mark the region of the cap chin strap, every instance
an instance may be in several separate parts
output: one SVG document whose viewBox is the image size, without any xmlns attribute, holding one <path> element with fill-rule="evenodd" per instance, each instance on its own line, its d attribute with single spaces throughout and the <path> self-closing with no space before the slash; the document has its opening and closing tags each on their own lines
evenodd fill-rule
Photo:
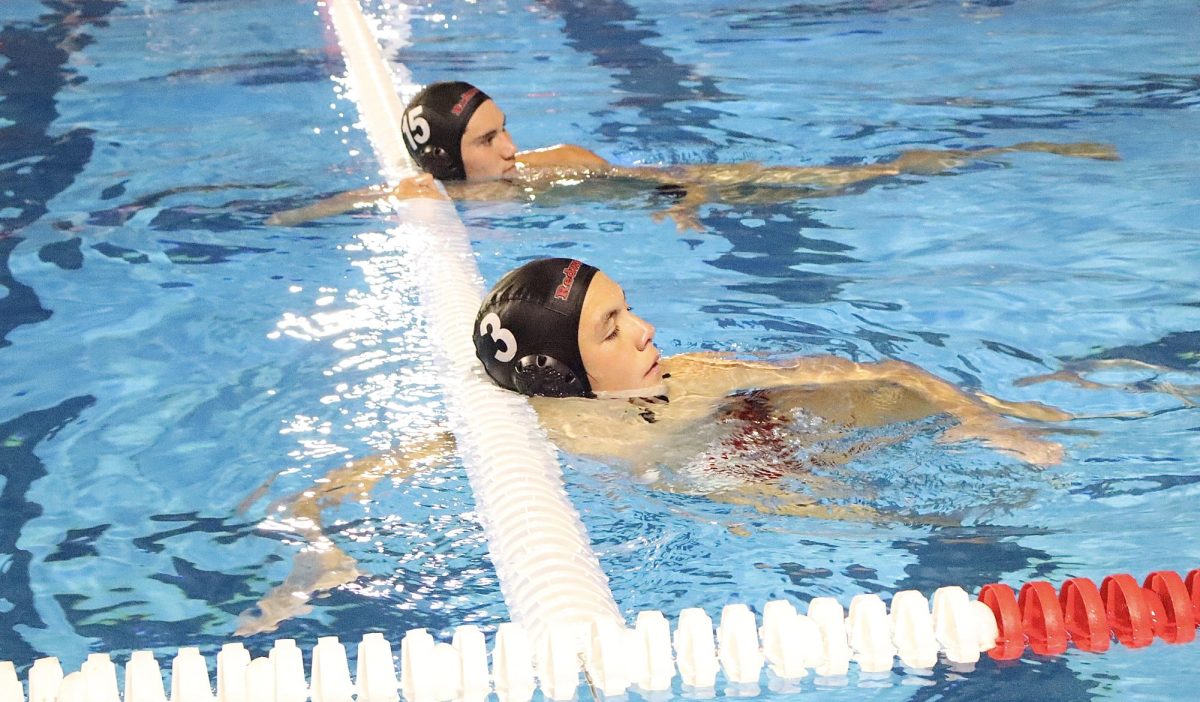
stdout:
<svg viewBox="0 0 1200 702">
<path fill-rule="evenodd" d="M 618 399 L 645 398 L 663 396 L 667 395 L 667 388 L 665 383 L 661 382 L 652 386 L 628 390 L 612 391 L 592 391 L 597 399 Z"/>
</svg>

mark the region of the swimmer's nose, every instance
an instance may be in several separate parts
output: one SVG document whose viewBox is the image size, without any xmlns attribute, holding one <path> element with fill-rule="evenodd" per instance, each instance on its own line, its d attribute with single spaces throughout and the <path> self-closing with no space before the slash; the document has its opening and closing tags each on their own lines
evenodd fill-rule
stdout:
<svg viewBox="0 0 1200 702">
<path fill-rule="evenodd" d="M 642 327 L 643 333 L 640 339 L 637 347 L 639 351 L 644 350 L 653 340 L 656 330 L 656 328 L 650 323 L 641 318 L 634 315 L 636 322 Z"/>
<path fill-rule="evenodd" d="M 503 131 L 500 136 L 501 141 L 500 144 L 501 151 L 503 158 L 508 159 L 514 158 L 517 152 L 516 147 L 510 135 L 507 131 Z"/>
</svg>

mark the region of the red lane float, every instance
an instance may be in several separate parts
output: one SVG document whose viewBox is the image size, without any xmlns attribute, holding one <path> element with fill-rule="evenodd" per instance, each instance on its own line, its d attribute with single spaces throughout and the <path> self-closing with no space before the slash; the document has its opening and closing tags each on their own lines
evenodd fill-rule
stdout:
<svg viewBox="0 0 1200 702">
<path fill-rule="evenodd" d="M 1188 590 L 1193 608 L 1194 619 L 1200 623 L 1200 567 L 1189 572 L 1186 578 L 1185 583 Z"/>
<path fill-rule="evenodd" d="M 1129 574 L 1108 575 L 1098 588 L 1091 579 L 1071 578 L 1064 582 L 1057 594 L 1049 583 L 1042 581 L 1025 583 L 1016 597 L 1012 588 L 1002 583 L 990 583 L 980 590 L 978 599 L 992 611 L 997 623 L 996 645 L 987 654 L 995 660 L 1012 660 L 1022 656 L 1026 644 L 1037 655 L 1056 655 L 1066 650 L 1068 641 L 1080 650 L 1098 653 L 1108 650 L 1113 637 L 1128 648 L 1148 647 L 1156 637 L 1173 644 L 1193 642 L 1200 623 L 1200 567 L 1182 577 L 1174 571 L 1156 571 L 1149 574 L 1141 585 Z"/>
<path fill-rule="evenodd" d="M 1101 585 L 1101 594 L 1104 600 L 1106 613 L 1114 634 L 1123 645 L 1132 648 L 1147 646 L 1153 641 L 1154 636 L 1151 610 L 1143 591 L 1129 574 L 1115 574 L 1105 578 Z"/>
<path fill-rule="evenodd" d="M 1022 623 L 1030 648 L 1038 655 L 1056 655 L 1065 651 L 1067 647 L 1067 631 L 1064 624 L 1063 612 L 1057 594 L 1049 583 L 1044 581 L 1027 582 L 1021 589 L 1018 598 L 1018 605 L 1021 611 Z"/>
<path fill-rule="evenodd" d="M 1060 603 L 1063 609 L 1066 629 L 1076 647 L 1085 651 L 1099 653 L 1109 649 L 1111 635 L 1102 597 L 1094 582 L 1085 578 L 1073 578 L 1065 581 L 1060 591 Z"/>
<path fill-rule="evenodd" d="M 996 660 L 1015 660 L 1021 656 L 1025 647 L 1025 637 L 1021 612 L 1014 592 L 1007 584 L 994 583 L 983 586 L 977 598 L 991 609 L 997 621 L 998 635 L 995 647 L 988 651 L 989 656 Z"/>
</svg>

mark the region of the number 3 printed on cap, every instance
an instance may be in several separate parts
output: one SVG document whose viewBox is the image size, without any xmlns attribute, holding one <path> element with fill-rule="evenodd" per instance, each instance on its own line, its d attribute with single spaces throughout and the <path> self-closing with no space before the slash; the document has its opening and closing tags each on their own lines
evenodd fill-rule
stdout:
<svg viewBox="0 0 1200 702">
<path fill-rule="evenodd" d="M 504 351 L 497 349 L 495 353 L 496 360 L 506 363 L 510 361 L 516 356 L 517 344 L 515 337 L 510 330 L 501 327 L 501 321 L 497 314 L 493 312 L 486 315 L 480 322 L 479 334 L 488 334 L 495 343 L 504 345 Z"/>
</svg>

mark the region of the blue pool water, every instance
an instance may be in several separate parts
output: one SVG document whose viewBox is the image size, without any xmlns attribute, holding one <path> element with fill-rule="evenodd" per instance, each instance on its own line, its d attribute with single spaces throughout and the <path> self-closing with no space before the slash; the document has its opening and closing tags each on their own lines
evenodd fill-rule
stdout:
<svg viewBox="0 0 1200 702">
<path fill-rule="evenodd" d="M 964 386 L 1099 417 L 1071 422 L 1065 463 L 1041 472 L 977 446 L 938 444 L 930 430 L 826 475 L 847 488 L 837 499 L 938 519 L 939 525 L 836 522 L 776 515 L 642 487 L 624 467 L 564 456 L 568 482 L 623 612 L 723 604 L 916 589 L 1152 571 L 1200 567 L 1196 504 L 1200 489 L 1200 299 L 1196 292 L 1200 155 L 1200 14 L 1191 0 L 1010 2 L 671 3 L 649 2 L 475 2 L 378 8 L 401 37 L 391 57 L 421 82 L 467 76 L 501 103 L 519 146 L 579 142 L 620 163 L 759 161 L 773 165 L 877 162 L 910 148 L 974 148 L 1032 140 L 1111 142 L 1123 156 L 1117 163 L 1021 152 L 963 166 L 945 175 L 886 178 L 829 198 L 703 208 L 703 231 L 681 233 L 652 215 L 665 204 L 641 193 L 460 205 L 487 282 L 534 255 L 577 255 L 614 274 L 669 353 L 715 348 L 777 357 L 826 351 L 861 360 L 903 358 Z M 267 213 L 380 179 L 368 146 L 330 78 L 342 71 L 338 50 L 309 1 L 15 1 L 0 5 L 0 286 L 0 658 L 23 666 L 46 654 L 76 667 L 89 652 L 198 645 L 208 653 L 231 637 L 240 614 L 286 577 L 301 544 L 271 521 L 272 505 L 340 465 L 436 431 L 443 412 L 411 281 L 414 262 L 382 250 L 383 219 L 367 212 L 286 230 L 263 226 Z M 274 639 L 499 623 L 507 618 L 461 467 L 452 462 L 339 506 L 327 529 L 367 575 L 315 601 L 313 611 L 246 642 L 258 654 Z M 1187 696 L 1200 644 L 1146 648 L 982 664 L 972 674 L 894 675 L 877 694 L 892 699 L 1178 699 Z M 1132 384 L 1128 390 L 1086 390 L 1066 383 L 1014 384 L 1083 359 L 1134 358 L 1167 370 L 1104 370 L 1091 379 Z M 859 698 L 862 684 L 853 674 L 845 687 L 816 687 L 823 698 Z"/>
</svg>

